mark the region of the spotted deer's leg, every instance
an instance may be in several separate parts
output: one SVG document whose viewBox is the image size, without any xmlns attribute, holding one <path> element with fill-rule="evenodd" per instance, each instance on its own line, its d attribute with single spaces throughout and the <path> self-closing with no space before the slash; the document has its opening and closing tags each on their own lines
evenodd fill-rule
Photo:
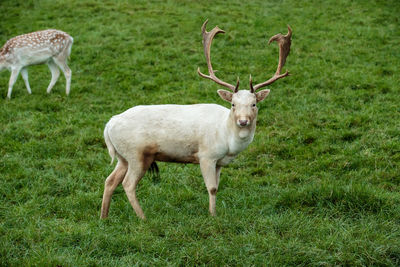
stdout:
<svg viewBox="0 0 400 267">
<path fill-rule="evenodd" d="M 66 81 L 66 95 L 69 95 L 70 91 L 71 77 L 72 73 L 66 62 L 66 58 L 62 55 L 61 54 L 57 57 L 54 57 L 53 59 L 55 63 L 63 71 Z"/>
<path fill-rule="evenodd" d="M 28 93 L 30 94 L 32 93 L 31 90 L 29 83 L 28 76 L 28 71 L 26 67 L 25 67 L 21 69 L 21 75 L 25 83 Z"/>
<path fill-rule="evenodd" d="M 50 93 L 53 87 L 57 81 L 59 77 L 60 73 L 60 71 L 56 64 L 55 65 L 54 61 L 50 60 L 47 64 L 51 72 L 51 76 L 52 75 L 50 83 L 46 91 L 48 92 L 46 93 Z"/>
<path fill-rule="evenodd" d="M 22 68 L 15 68 L 11 70 L 11 76 L 10 76 L 8 92 L 7 96 L 10 100 L 12 91 L 14 85 L 16 81 L 18 76 L 21 69 Z"/>
</svg>

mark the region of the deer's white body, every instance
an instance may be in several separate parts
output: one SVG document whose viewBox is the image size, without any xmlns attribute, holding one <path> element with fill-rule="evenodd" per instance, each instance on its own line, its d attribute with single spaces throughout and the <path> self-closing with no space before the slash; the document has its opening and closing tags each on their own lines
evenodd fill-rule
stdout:
<svg viewBox="0 0 400 267">
<path fill-rule="evenodd" d="M 226 166 L 231 161 L 252 142 L 254 136 L 258 111 L 256 104 L 264 100 L 271 91 L 267 89 L 256 92 L 255 90 L 268 85 L 279 79 L 287 76 L 288 72 L 281 74 L 280 73 L 290 49 L 291 28 L 286 36 L 279 34 L 269 40 L 276 40 L 280 46 L 280 56 L 278 68 L 274 76 L 267 81 L 253 86 L 250 77 L 250 90 L 238 90 L 239 82 L 234 86 L 223 81 L 216 77 L 211 65 L 210 50 L 212 40 L 216 34 L 224 31 L 216 27 L 210 32 L 205 31 L 207 20 L 202 26 L 204 51 L 210 75 L 205 75 L 198 70 L 199 75 L 215 82 L 232 90 L 232 92 L 221 90 L 217 91 L 220 97 L 232 105 L 230 109 L 214 104 L 180 105 L 159 105 L 137 106 L 111 118 L 104 129 L 104 137 L 110 156 L 118 158 L 118 162 L 114 170 L 106 180 L 101 211 L 101 218 L 107 218 L 112 194 L 117 186 L 121 183 L 136 214 L 141 218 L 145 218 L 136 196 L 136 186 L 145 173 L 156 161 L 190 163 L 198 163 L 209 195 L 209 211 L 211 215 L 215 215 L 216 194 L 219 184 L 221 167 Z"/>
<path fill-rule="evenodd" d="M 254 138 L 255 120 L 252 127 L 239 128 L 231 118 L 229 109 L 215 104 L 198 104 L 194 105 L 160 105 L 138 106 L 132 108 L 119 115 L 115 116 L 107 123 L 104 133 L 111 156 L 115 154 L 112 149 L 119 155 L 128 160 L 133 157 L 137 157 L 131 151 L 150 151 L 154 156 L 154 160 L 185 163 L 198 163 L 205 159 L 213 161 L 218 167 L 227 165 L 235 156 L 249 145 Z"/>
<path fill-rule="evenodd" d="M 111 118 L 104 129 L 104 137 L 110 156 L 118 158 L 118 165 L 106 180 L 103 198 L 101 218 L 107 217 L 111 198 L 116 186 L 122 182 L 125 191 L 132 206 L 139 217 L 145 218 L 144 214 L 136 197 L 136 187 L 138 183 L 153 162 L 157 161 L 187 163 L 199 163 L 200 167 L 209 196 L 209 212 L 215 216 L 215 207 L 216 195 L 218 188 L 221 168 L 229 163 L 253 141 L 256 125 L 257 110 L 256 103 L 263 100 L 268 94 L 270 90 L 263 90 L 255 94 L 247 90 L 241 90 L 233 94 L 224 90 L 219 90 L 220 97 L 235 105 L 230 109 L 214 104 L 178 105 L 159 105 L 137 106 Z"/>
<path fill-rule="evenodd" d="M 66 33 L 58 30 L 50 29 L 49 30 L 39 31 L 17 36 L 7 41 L 0 51 L 0 70 L 6 68 L 11 71 L 7 97 L 11 99 L 12 88 L 20 72 L 24 80 L 28 93 L 31 94 L 31 89 L 29 84 L 27 67 L 31 65 L 43 64 L 46 63 L 51 71 L 52 77 L 46 92 L 50 93 L 60 74 L 59 67 L 63 72 L 66 79 L 66 94 L 68 95 L 70 91 L 71 75 L 71 71 L 67 64 L 67 60 L 70 55 L 73 42 L 73 38 Z"/>
</svg>

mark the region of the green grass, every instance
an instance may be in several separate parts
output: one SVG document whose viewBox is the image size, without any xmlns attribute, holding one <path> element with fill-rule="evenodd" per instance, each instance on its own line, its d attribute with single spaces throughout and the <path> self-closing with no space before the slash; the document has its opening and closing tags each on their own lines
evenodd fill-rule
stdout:
<svg viewBox="0 0 400 267">
<path fill-rule="evenodd" d="M 0 266 L 82 266 L 183 265 L 352 266 L 400 266 L 400 80 L 400 3 L 396 1 L 263 1 L 141 1 L 30 1 L 2 0 L 0 4 L 0 44 L 16 35 L 46 28 L 58 28 L 74 36 L 70 66 L 73 72 L 70 97 L 65 97 L 65 80 L 62 76 L 49 96 L 45 91 L 50 80 L 50 73 L 46 66 L 34 66 L 29 69 L 33 95 L 28 95 L 20 76 L 14 87 L 11 101 L 6 100 L 9 72 L 0 73 Z M 112 170 L 102 134 L 105 123 L 114 115 L 138 104 L 165 104 L 217 103 L 227 106 L 216 94 L 217 85 L 198 76 L 195 69 L 207 70 L 202 51 L 200 27 L 207 17 L 210 29 L 217 24 L 228 33 L 216 38 L 212 51 L 214 66 L 223 80 L 234 83 L 238 74 L 245 89 L 251 73 L 256 84 L 274 74 L 277 61 L 277 45 L 266 46 L 267 38 L 279 32 L 286 33 L 286 23 L 293 27 L 292 51 L 285 66 L 293 75 L 272 85 L 268 99 L 261 103 L 255 140 L 232 164 L 222 170 L 221 183 L 217 198 L 217 217 L 208 216 L 208 197 L 198 165 L 160 164 L 161 180 L 156 184 L 148 174 L 139 184 L 138 197 L 148 220 L 140 221 L 130 206 L 122 188 L 117 188 L 112 200 L 109 220 L 99 220 L 102 193 L 105 179 Z"/>
</svg>

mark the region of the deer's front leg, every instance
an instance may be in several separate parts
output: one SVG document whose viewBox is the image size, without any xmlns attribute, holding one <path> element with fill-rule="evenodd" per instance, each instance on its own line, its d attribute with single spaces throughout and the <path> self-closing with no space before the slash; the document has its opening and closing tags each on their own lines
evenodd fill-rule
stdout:
<svg viewBox="0 0 400 267">
<path fill-rule="evenodd" d="M 12 89 L 14 84 L 16 81 L 21 69 L 20 68 L 16 68 L 11 70 L 11 76 L 10 76 L 8 92 L 7 97 L 9 100 L 11 97 Z"/>
<path fill-rule="evenodd" d="M 216 169 L 216 175 L 217 189 L 218 190 L 220 179 L 221 168 L 222 168 L 221 166 L 217 166 Z"/>
<path fill-rule="evenodd" d="M 26 86 L 28 93 L 30 94 L 32 93 L 31 90 L 29 83 L 28 75 L 28 71 L 26 67 L 24 68 L 22 68 L 21 73 L 22 76 Z"/>
<path fill-rule="evenodd" d="M 216 195 L 218 187 L 217 174 L 216 165 L 216 161 L 207 159 L 202 159 L 204 160 L 200 160 L 200 167 L 209 196 L 209 211 L 212 216 L 216 216 Z"/>
</svg>

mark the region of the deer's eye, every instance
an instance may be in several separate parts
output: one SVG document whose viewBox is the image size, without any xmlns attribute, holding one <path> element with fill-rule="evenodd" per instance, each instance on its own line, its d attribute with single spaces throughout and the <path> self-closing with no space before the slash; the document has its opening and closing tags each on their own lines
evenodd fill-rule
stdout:
<svg viewBox="0 0 400 267">
<path fill-rule="evenodd" d="M 256 107 L 256 104 L 252 104 L 252 107 Z"/>
<path fill-rule="evenodd" d="M 235 104 L 232 103 L 232 107 L 235 107 Z"/>
</svg>

